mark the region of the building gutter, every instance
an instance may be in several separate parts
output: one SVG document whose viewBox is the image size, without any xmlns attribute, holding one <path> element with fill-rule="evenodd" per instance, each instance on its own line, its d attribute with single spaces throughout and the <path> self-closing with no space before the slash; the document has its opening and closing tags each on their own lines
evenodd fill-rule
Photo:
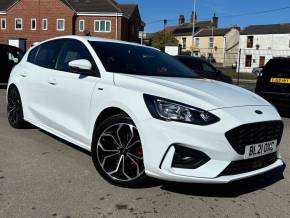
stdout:
<svg viewBox="0 0 290 218">
<path fill-rule="evenodd" d="M 97 16 L 112 17 L 124 17 L 128 19 L 130 18 L 126 16 L 125 17 L 124 13 L 120 13 L 104 12 L 99 12 L 101 13 L 97 12 L 77 12 L 76 14 L 79 16 Z"/>
<path fill-rule="evenodd" d="M 6 15 L 8 13 L 5 11 L 0 11 L 0 15 Z"/>
<path fill-rule="evenodd" d="M 116 14 L 116 40 L 118 40 L 118 16 Z"/>
</svg>

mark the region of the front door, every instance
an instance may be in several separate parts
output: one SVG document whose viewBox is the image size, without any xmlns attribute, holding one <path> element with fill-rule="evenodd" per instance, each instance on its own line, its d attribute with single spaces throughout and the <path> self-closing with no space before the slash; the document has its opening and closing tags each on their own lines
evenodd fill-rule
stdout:
<svg viewBox="0 0 290 218">
<path fill-rule="evenodd" d="M 82 144 L 88 145 L 91 138 L 88 126 L 90 122 L 90 110 L 91 98 L 96 85 L 100 80 L 100 79 L 96 65 L 89 51 L 82 42 L 72 39 L 67 39 L 62 49 L 58 58 L 55 70 L 50 72 L 48 76 L 48 90 L 49 96 L 47 99 L 48 103 L 47 104 L 51 109 L 54 119 L 50 121 L 50 126 L 55 130 Z M 96 73 L 95 76 L 85 76 L 71 71 L 68 64 L 71 60 L 85 59 L 90 61 L 93 65 L 93 69 Z"/>
<path fill-rule="evenodd" d="M 265 64 L 265 56 L 260 56 L 259 63 L 259 67 L 263 67 Z"/>
</svg>

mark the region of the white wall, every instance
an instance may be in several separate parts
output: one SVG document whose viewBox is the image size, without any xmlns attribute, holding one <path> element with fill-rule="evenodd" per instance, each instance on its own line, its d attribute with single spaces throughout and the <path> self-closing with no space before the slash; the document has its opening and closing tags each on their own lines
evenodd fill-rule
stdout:
<svg viewBox="0 0 290 218">
<path fill-rule="evenodd" d="M 260 56 L 265 56 L 265 65 L 272 57 L 277 57 L 290 56 L 290 50 L 289 46 L 290 42 L 290 33 L 288 34 L 278 34 L 256 35 L 249 35 L 250 36 L 254 36 L 254 39 L 253 48 L 247 48 L 247 39 L 248 35 L 241 35 L 240 40 L 241 58 L 240 63 L 240 72 L 252 72 L 252 68 L 259 67 L 259 62 Z M 252 66 L 250 67 L 245 67 L 245 61 L 246 55 L 252 55 Z M 256 45 L 259 45 L 259 49 L 257 49 Z"/>
</svg>

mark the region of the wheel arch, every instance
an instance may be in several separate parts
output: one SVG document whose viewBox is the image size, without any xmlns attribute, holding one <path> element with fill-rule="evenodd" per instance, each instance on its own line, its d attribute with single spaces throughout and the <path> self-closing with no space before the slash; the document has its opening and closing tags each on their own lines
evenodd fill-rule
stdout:
<svg viewBox="0 0 290 218">
<path fill-rule="evenodd" d="M 132 120 L 132 118 L 127 112 L 122 109 L 118 107 L 108 107 L 101 111 L 102 112 L 98 115 L 96 120 L 95 121 L 93 132 L 94 134 L 94 132 L 101 123 L 108 118 L 115 115 L 122 114 L 128 115 Z"/>
<path fill-rule="evenodd" d="M 18 90 L 18 87 L 13 83 L 12 83 L 8 85 L 6 93 L 6 102 L 8 102 L 8 94 L 12 88 L 17 88 Z"/>
</svg>

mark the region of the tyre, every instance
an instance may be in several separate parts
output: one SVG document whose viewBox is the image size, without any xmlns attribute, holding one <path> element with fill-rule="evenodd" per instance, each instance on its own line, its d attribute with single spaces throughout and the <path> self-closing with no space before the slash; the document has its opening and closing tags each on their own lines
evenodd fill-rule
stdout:
<svg viewBox="0 0 290 218">
<path fill-rule="evenodd" d="M 20 95 L 18 89 L 15 87 L 13 87 L 9 90 L 8 95 L 7 113 L 9 124 L 13 127 L 18 129 L 25 128 L 26 126 L 26 122 L 24 121 L 23 114 L 22 104 Z"/>
<path fill-rule="evenodd" d="M 102 122 L 96 129 L 93 137 L 92 148 L 92 159 L 97 170 L 103 178 L 112 184 L 119 186 L 135 188 L 144 186 L 146 183 L 148 178 L 145 174 L 145 170 L 143 160 L 143 152 L 140 137 L 137 129 L 131 118 L 126 115 L 116 115 L 109 118 Z"/>
</svg>

